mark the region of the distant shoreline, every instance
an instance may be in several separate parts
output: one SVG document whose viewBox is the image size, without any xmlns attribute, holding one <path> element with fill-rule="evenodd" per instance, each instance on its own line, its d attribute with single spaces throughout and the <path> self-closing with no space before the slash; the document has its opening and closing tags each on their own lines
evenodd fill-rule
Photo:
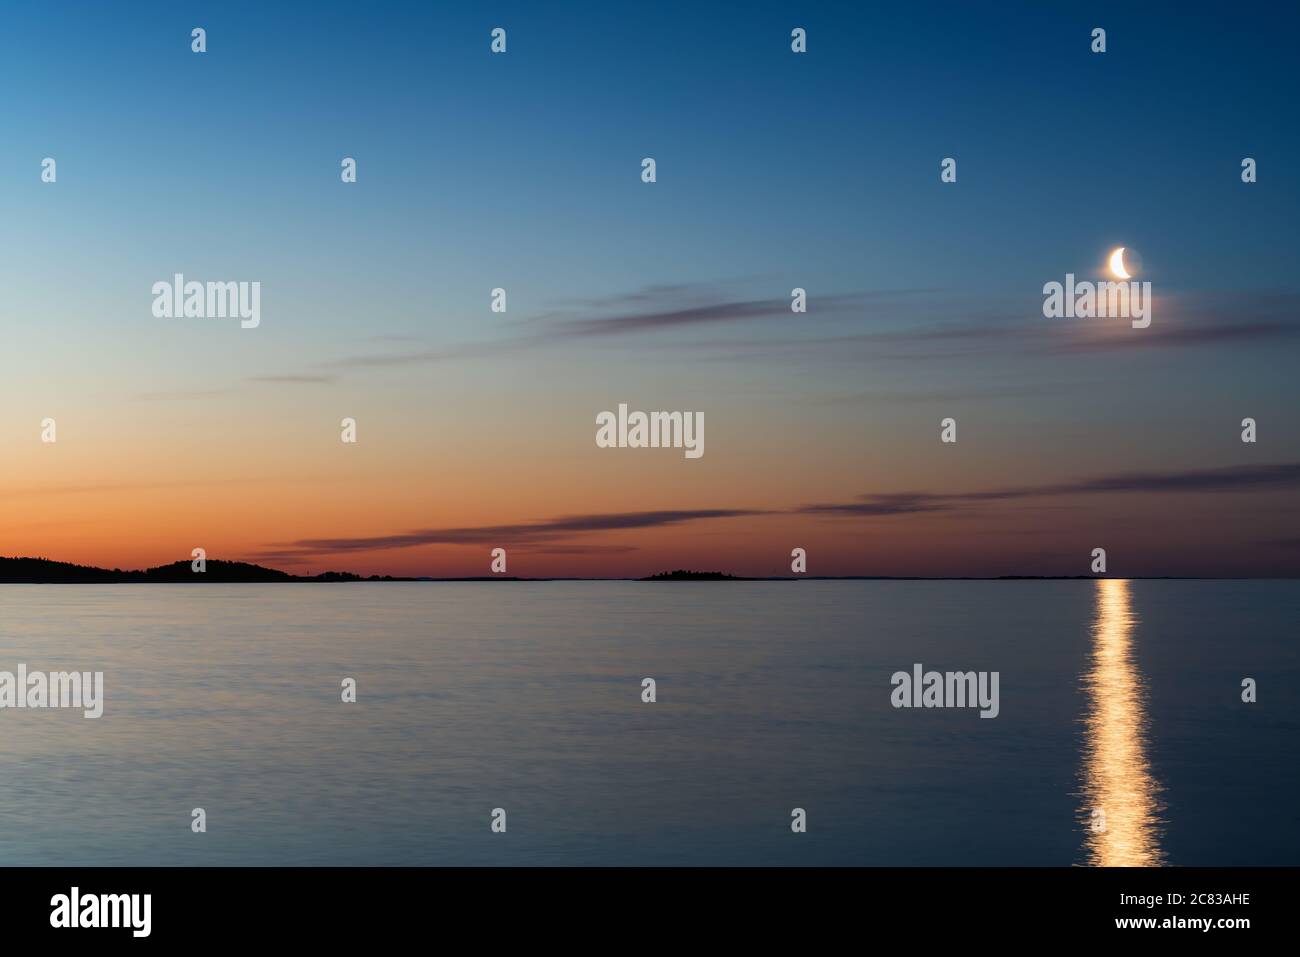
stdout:
<svg viewBox="0 0 1300 957">
<path fill-rule="evenodd" d="M 116 584 L 264 584 L 357 583 L 594 582 L 785 582 L 808 581 L 1075 581 L 1125 577 L 1104 575 L 1048 576 L 1020 575 L 982 576 L 735 576 L 719 572 L 673 571 L 652 576 L 611 578 L 488 576 L 442 577 L 363 576 L 345 572 L 327 572 L 306 577 L 249 563 L 207 560 L 205 572 L 196 572 L 187 560 L 143 570 L 106 569 L 41 559 L 0 557 L 0 584 L 62 584 L 85 585 Z M 1294 581 L 1297 576 L 1129 576 L 1125 580 L 1230 581 Z"/>
</svg>

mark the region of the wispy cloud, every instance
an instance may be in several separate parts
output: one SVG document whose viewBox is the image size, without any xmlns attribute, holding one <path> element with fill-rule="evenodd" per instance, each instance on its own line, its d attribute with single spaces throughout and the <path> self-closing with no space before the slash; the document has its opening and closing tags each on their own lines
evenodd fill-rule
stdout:
<svg viewBox="0 0 1300 957">
<path fill-rule="evenodd" d="M 953 507 L 954 497 L 921 493 L 902 493 L 887 495 L 861 496 L 859 501 L 844 503 L 804 505 L 796 511 L 811 514 L 831 514 L 861 516 L 878 516 L 911 514 L 940 511 Z"/>
<path fill-rule="evenodd" d="M 489 544 L 496 545 L 554 543 L 585 533 L 661 527 L 706 520 L 761 515 L 762 511 L 739 509 L 696 509 L 577 515 L 531 523 L 427 529 L 385 535 L 345 538 L 307 539 L 272 544 L 263 555 L 273 556 L 387 550 L 437 544 L 448 545 Z"/>
<path fill-rule="evenodd" d="M 202 399 L 229 394 L 234 390 L 228 389 L 176 389 L 139 393 L 130 397 L 136 401 L 172 401 Z"/>
<path fill-rule="evenodd" d="M 264 383 L 293 384 L 321 384 L 335 382 L 338 376 L 327 374 L 281 374 L 277 375 L 259 375 L 246 377 L 246 381 Z"/>
<path fill-rule="evenodd" d="M 1300 463 L 1237 466 L 1221 468 L 1159 472 L 1132 472 L 1062 483 L 957 493 L 906 492 L 877 495 L 867 494 L 847 503 L 814 504 L 802 506 L 798 511 L 809 514 L 860 516 L 896 515 L 951 510 L 968 504 L 1054 496 L 1160 492 L 1181 493 L 1213 493 L 1300 488 Z"/>
<path fill-rule="evenodd" d="M 795 355 L 822 355 L 843 361 L 901 361 L 1054 355 L 1065 356 L 1129 351 L 1264 344 L 1300 338 L 1300 292 L 1271 292 L 1248 295 L 1214 291 L 1156 297 L 1151 327 L 1135 330 L 1128 319 L 1044 319 L 1041 314 L 1041 300 L 1019 297 L 1016 305 L 990 309 L 949 294 L 918 290 L 914 295 L 862 300 L 861 314 L 870 326 L 852 334 L 733 338 L 670 341 L 658 344 L 668 350 L 710 350 L 715 358 L 772 358 Z"/>
<path fill-rule="evenodd" d="M 612 531 L 648 529 L 735 518 L 752 518 L 797 514 L 843 517 L 882 517 L 956 511 L 973 505 L 1059 496 L 1131 493 L 1227 493 L 1246 490 L 1274 490 L 1300 487 L 1300 463 L 1273 464 L 1158 472 L 1132 472 L 1058 483 L 953 493 L 915 491 L 863 495 L 850 502 L 810 504 L 790 509 L 686 509 L 573 515 L 523 523 L 416 529 L 398 533 L 354 537 L 310 538 L 269 544 L 257 557 L 295 563 L 316 555 L 394 550 L 431 545 L 491 545 L 555 554 L 608 554 L 635 550 L 635 546 L 584 542 L 583 537 Z M 1024 507 L 1035 510 L 1053 506 L 1035 504 Z"/>
<path fill-rule="evenodd" d="M 573 300 L 563 309 L 552 309 L 515 325 L 516 333 L 498 340 L 453 345 L 439 349 L 424 349 L 341 357 L 322 364 L 330 368 L 371 368 L 438 363 L 454 360 L 488 357 L 520 350 L 545 347 L 581 339 L 597 340 L 618 336 L 644 334 L 724 324 L 738 325 L 752 321 L 794 316 L 788 296 L 765 299 L 725 297 L 716 286 L 675 284 L 646 287 L 635 292 L 608 297 Z M 809 314 L 796 317 L 806 324 L 809 316 L 826 318 L 923 293 L 923 289 L 811 296 Z"/>
<path fill-rule="evenodd" d="M 776 316 L 789 317 L 793 315 L 789 298 L 717 301 L 645 311 L 640 310 L 615 314 L 557 320 L 549 323 L 549 331 L 554 336 L 568 338 L 633 334 L 682 327 L 770 318 Z M 824 296 L 816 300 L 815 307 L 819 314 L 826 312 L 833 313 L 864 304 L 867 298 L 864 294 Z"/>
<path fill-rule="evenodd" d="M 840 360 L 910 361 L 987 355 L 1082 354 L 1126 350 L 1262 343 L 1300 336 L 1300 293 L 1280 291 L 1243 296 L 1226 292 L 1160 296 L 1155 301 L 1156 316 L 1148 329 L 1134 330 L 1127 319 L 1047 320 L 1041 316 L 1041 299 L 1031 295 L 1011 297 L 1017 306 L 977 307 L 956 293 L 929 288 L 882 290 L 822 295 L 810 292 L 808 313 L 797 316 L 804 332 L 798 335 L 755 334 L 760 324 L 792 318 L 789 298 L 728 297 L 718 284 L 663 284 L 609 297 L 574 300 L 513 325 L 513 334 L 494 340 L 344 356 L 316 364 L 319 369 L 359 370 L 430 364 L 483 358 L 584 340 L 595 343 L 623 336 L 648 336 L 651 346 L 675 350 L 692 349 L 697 358 L 722 357 L 769 358 L 799 354 L 825 355 Z M 870 328 L 848 334 L 817 334 L 815 322 L 844 318 L 869 322 Z M 699 336 L 663 338 L 672 331 L 730 328 L 738 333 L 702 341 Z M 260 376 L 259 381 L 308 382 L 310 375 Z M 416 341 L 404 336 L 373 336 L 371 340 Z"/>
<path fill-rule="evenodd" d="M 891 391 L 870 391 L 836 394 L 807 398 L 808 402 L 818 405 L 856 403 L 862 402 L 912 404 L 972 400 L 985 400 L 1016 399 L 1046 396 L 1054 396 L 1091 387 L 1093 383 L 1081 380 L 1046 383 L 1030 383 L 987 386 L 983 385 L 956 386 L 947 388 Z"/>
</svg>

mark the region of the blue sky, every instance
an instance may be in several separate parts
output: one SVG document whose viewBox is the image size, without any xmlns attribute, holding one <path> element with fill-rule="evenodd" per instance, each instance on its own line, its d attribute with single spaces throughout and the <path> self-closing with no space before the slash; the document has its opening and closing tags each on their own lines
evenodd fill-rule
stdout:
<svg viewBox="0 0 1300 957">
<path fill-rule="evenodd" d="M 937 419 L 929 403 L 950 395 L 988 444 L 963 470 L 971 483 L 1049 482 L 1127 467 L 1233 465 L 1240 448 L 1214 444 L 1246 413 L 1269 419 L 1267 462 L 1300 454 L 1300 432 L 1285 414 L 1295 406 L 1296 211 L 1293 41 L 1300 15 L 1284 7 L 1221 12 L 1186 4 L 907 5 L 871 10 L 860 4 L 443 4 L 77 3 L 0 9 L 0 82 L 10 91 L 0 143 L 0 232 L 7 350 L 0 393 L 22 423 L 52 407 L 126 419 L 158 435 L 220 428 L 250 406 L 307 426 L 321 405 L 363 405 L 373 421 L 463 402 L 479 435 L 498 434 L 503 415 L 530 435 L 581 428 L 623 390 L 664 407 L 711 406 L 719 422 L 718 457 L 737 451 L 713 488 L 659 475 L 683 502 L 731 486 L 743 469 L 798 446 L 822 500 L 847 493 L 859 469 Z M 1157 334 L 1192 332 L 1181 344 L 1084 355 L 1038 343 L 1042 283 L 1094 272 L 1117 245 L 1136 250 L 1158 297 Z M 179 270 L 194 278 L 260 279 L 267 318 L 254 337 L 151 321 L 146 290 Z M 795 322 L 763 313 L 614 335 L 556 335 L 563 323 L 787 299 L 793 285 L 809 289 L 811 313 Z M 137 401 L 142 393 L 204 399 L 189 411 Z M 930 484 L 928 451 L 891 481 Z M 486 311 L 489 289 L 508 288 L 508 316 Z M 339 183 L 341 157 L 358 159 L 359 183 Z M 58 185 L 39 182 L 42 157 L 58 159 Z M 508 54 L 489 53 L 489 30 L 508 30 Z M 1259 161 L 1259 183 L 1240 182 L 1241 157 Z M 792 27 L 807 28 L 809 53 L 790 53 Z M 939 162 L 957 158 L 958 182 L 939 183 Z M 208 30 L 208 53 L 190 52 L 192 27 Z M 658 183 L 639 181 L 643 156 L 657 159 Z M 1092 27 L 1107 29 L 1108 52 L 1090 53 Z M 877 333 L 920 337 L 902 345 L 871 340 Z M 26 434 L 7 420 L 0 436 Z"/>
</svg>

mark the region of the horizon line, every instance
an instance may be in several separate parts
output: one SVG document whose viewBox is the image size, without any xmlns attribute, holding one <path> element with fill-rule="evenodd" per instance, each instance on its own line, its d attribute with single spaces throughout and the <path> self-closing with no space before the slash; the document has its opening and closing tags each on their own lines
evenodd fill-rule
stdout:
<svg viewBox="0 0 1300 957">
<path fill-rule="evenodd" d="M 1004 574 L 1000 575 L 815 575 L 747 576 L 715 571 L 676 569 L 647 576 L 624 576 L 612 577 L 483 575 L 461 576 L 426 576 L 362 575 L 351 572 L 327 571 L 312 575 L 298 575 L 255 563 L 223 559 L 207 559 L 220 569 L 238 566 L 234 571 L 247 568 L 246 577 L 223 578 L 220 574 L 208 578 L 205 572 L 192 572 L 180 579 L 149 578 L 150 573 L 163 573 L 191 563 L 186 559 L 143 569 L 111 569 L 38 557 L 18 556 L 0 556 L 0 584 L 291 584 L 419 583 L 520 582 L 718 582 L 873 581 L 1075 581 L 1079 580 L 1280 581 L 1300 580 L 1300 575 L 1139 575 L 1125 576 L 1101 574 L 1075 575 Z M 60 577 L 29 575 L 4 575 L 6 563 L 28 563 L 66 568 L 68 573 Z M 99 580 L 78 579 L 79 574 L 103 578 Z"/>
</svg>

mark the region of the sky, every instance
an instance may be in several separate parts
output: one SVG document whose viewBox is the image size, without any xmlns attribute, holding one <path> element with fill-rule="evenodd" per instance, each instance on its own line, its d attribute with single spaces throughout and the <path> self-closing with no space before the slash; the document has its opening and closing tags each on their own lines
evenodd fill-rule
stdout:
<svg viewBox="0 0 1300 957">
<path fill-rule="evenodd" d="M 9 91 L 0 136 L 0 552 L 129 569 L 189 558 L 192 549 L 299 572 L 451 576 L 487 575 L 492 548 L 506 548 L 510 575 L 632 577 L 680 567 L 754 575 L 789 575 L 792 548 L 806 549 L 808 575 L 1086 575 L 1099 546 L 1113 575 L 1300 575 L 1300 324 L 1296 241 L 1294 7 L 1256 8 L 1238 17 L 1182 4 L 901 5 L 875 11 L 858 4 L 273 4 L 218 3 L 60 4 L 0 7 L 0 84 Z M 1043 318 L 1044 283 L 1099 278 L 1117 246 L 1153 293 L 1152 321 Z M 705 421 L 705 452 L 597 447 L 596 416 L 625 402 L 632 410 L 697 411 Z M 261 323 L 154 316 L 152 286 L 179 273 L 192 280 L 261 282 Z M 807 289 L 808 312 L 790 312 L 792 288 Z M 1093 27 L 1107 29 L 1107 52 L 1091 53 Z M 191 52 L 192 28 L 207 30 L 207 53 Z M 357 183 L 341 182 L 342 158 L 357 160 Z M 507 52 L 490 52 L 492 28 L 506 29 Z M 1242 158 L 1257 160 L 1258 182 L 1242 183 Z M 807 53 L 790 51 L 793 28 L 807 30 Z M 957 442 L 940 442 L 940 421 L 956 420 Z M 1257 420 L 1257 442 L 1240 441 L 1244 417 Z M 57 160 L 57 182 L 41 182 L 43 158 Z M 357 421 L 357 442 L 339 440 L 345 417 Z M 940 182 L 944 158 L 957 160 L 957 181 Z M 642 182 L 642 158 L 656 159 L 656 182 Z M 496 287 L 507 290 L 506 313 L 489 308 Z M 44 419 L 55 419 L 57 442 L 41 441 Z"/>
</svg>

